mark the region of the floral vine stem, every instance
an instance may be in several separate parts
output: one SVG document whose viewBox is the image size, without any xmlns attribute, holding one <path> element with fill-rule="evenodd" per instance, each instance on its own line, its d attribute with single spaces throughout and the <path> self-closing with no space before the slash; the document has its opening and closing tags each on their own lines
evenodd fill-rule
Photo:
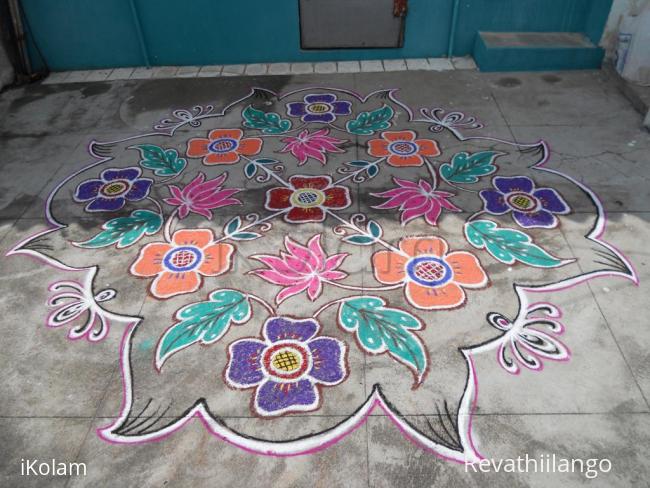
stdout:
<svg viewBox="0 0 650 488">
<path fill-rule="evenodd" d="M 348 285 L 327 280 L 322 280 L 324 282 L 343 289 L 359 291 L 387 291 L 396 289 L 402 287 L 403 285 L 401 282 L 397 284 L 393 285 L 385 286 L 369 287 L 352 285 Z"/>
<path fill-rule="evenodd" d="M 157 207 L 159 215 L 160 215 L 162 220 L 164 217 L 164 212 L 159 202 L 153 198 L 149 196 L 145 198 L 147 199 L 146 200 L 150 201 Z"/>
<path fill-rule="evenodd" d="M 247 296 L 249 299 L 258 303 L 265 308 L 269 315 L 272 316 L 278 315 L 276 309 L 265 300 L 257 296 L 248 293 Z"/>
<path fill-rule="evenodd" d="M 346 298 L 342 298 L 327 303 L 320 307 L 312 316 L 312 318 L 316 318 L 328 308 L 339 303 L 343 302 L 348 299 Z"/>
<path fill-rule="evenodd" d="M 166 221 L 165 223 L 163 235 L 164 235 L 164 238 L 167 242 L 171 242 L 171 230 L 172 226 L 176 219 L 177 215 L 178 209 L 175 209 L 170 215 Z"/>
<path fill-rule="evenodd" d="M 250 162 L 254 164 L 258 167 L 262 169 L 270 176 L 274 178 L 284 186 L 291 189 L 291 185 L 285 180 L 274 172 L 265 167 L 265 165 L 259 164 L 254 161 L 256 160 L 253 160 L 243 155 L 241 155 L 243 158 Z"/>
<path fill-rule="evenodd" d="M 431 177 L 431 185 L 434 191 L 437 187 L 437 175 L 435 167 L 433 166 L 429 160 L 425 158 L 425 163 Z"/>
<path fill-rule="evenodd" d="M 242 232 L 264 223 L 276 217 L 288 212 L 292 208 L 286 208 L 268 215 L 262 219 L 257 219 L 250 223 L 243 226 L 239 228 L 237 232 Z M 232 237 L 228 234 L 227 234 L 214 241 L 215 244 L 222 242 Z"/>
<path fill-rule="evenodd" d="M 369 168 L 377 165 L 385 160 L 386 160 L 386 156 L 376 160 L 371 163 L 367 166 L 360 168 L 357 170 L 348 174 L 337 180 L 332 184 L 336 185 L 342 182 L 354 177 L 360 173 L 365 171 Z"/>
<path fill-rule="evenodd" d="M 254 136 L 256 137 L 265 138 L 282 137 L 288 134 L 294 133 L 304 129 L 304 128 L 308 127 L 308 124 L 302 124 L 294 128 L 278 134 L 261 134 Z"/>
<path fill-rule="evenodd" d="M 344 226 L 354 230 L 359 233 L 373 238 L 376 242 L 380 244 L 384 247 L 392 251 L 400 254 L 406 257 L 409 257 L 403 251 L 380 238 L 372 236 L 366 231 L 362 229 L 353 223 L 344 219 L 335 213 L 328 209 L 327 208 L 326 213 L 334 218 L 343 224 Z"/>
<path fill-rule="evenodd" d="M 467 222 L 469 222 L 486 213 L 484 210 L 480 210 L 471 215 L 467 220 Z"/>
</svg>

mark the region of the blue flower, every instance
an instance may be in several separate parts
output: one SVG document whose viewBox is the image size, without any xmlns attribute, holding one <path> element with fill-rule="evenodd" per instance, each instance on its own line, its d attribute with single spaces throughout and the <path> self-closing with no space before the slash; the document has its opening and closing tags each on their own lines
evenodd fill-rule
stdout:
<svg viewBox="0 0 650 488">
<path fill-rule="evenodd" d="M 124 207 L 127 201 L 140 201 L 148 196 L 153 180 L 140 177 L 142 172 L 140 168 L 133 167 L 122 169 L 111 168 L 104 170 L 100 175 L 99 179 L 92 179 L 82 182 L 75 191 L 74 200 L 78 202 L 89 202 L 84 209 L 89 212 L 103 212 L 116 211 Z"/>
<path fill-rule="evenodd" d="M 293 102 L 287 104 L 287 112 L 289 116 L 300 117 L 303 122 L 318 122 L 331 123 L 340 115 L 351 115 L 351 102 L 347 101 L 338 101 L 336 95 L 332 94 L 311 94 L 304 97 L 304 102 Z"/>
</svg>

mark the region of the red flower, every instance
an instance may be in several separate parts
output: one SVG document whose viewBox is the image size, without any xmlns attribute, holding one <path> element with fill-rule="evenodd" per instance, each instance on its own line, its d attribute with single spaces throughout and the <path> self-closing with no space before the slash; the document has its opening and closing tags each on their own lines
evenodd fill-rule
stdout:
<svg viewBox="0 0 650 488">
<path fill-rule="evenodd" d="M 186 155 L 191 158 L 203 157 L 203 163 L 207 165 L 224 164 L 233 164 L 239 161 L 241 155 L 248 156 L 257 154 L 261 151 L 262 145 L 262 139 L 258 138 L 246 138 L 242 139 L 243 131 L 239 129 L 215 129 L 208 134 L 208 138 L 194 138 L 189 140 Z"/>
<path fill-rule="evenodd" d="M 297 175 L 289 178 L 290 188 L 282 187 L 272 188 L 267 192 L 265 206 L 267 210 L 276 210 L 290 209 L 284 216 L 285 221 L 292 223 L 307 222 L 321 222 L 325 220 L 325 211 L 329 209 L 338 210 L 346 208 L 351 204 L 349 189 L 343 186 L 333 186 L 331 177 L 325 175 L 312 177 Z"/>
</svg>

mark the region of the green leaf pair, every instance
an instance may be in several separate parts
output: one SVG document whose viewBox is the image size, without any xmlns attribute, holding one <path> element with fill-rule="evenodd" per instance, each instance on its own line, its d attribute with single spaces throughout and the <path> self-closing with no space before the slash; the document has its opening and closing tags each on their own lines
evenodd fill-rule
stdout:
<svg viewBox="0 0 650 488">
<path fill-rule="evenodd" d="M 453 155 L 451 163 L 446 163 L 440 166 L 440 175 L 447 181 L 451 183 L 474 183 L 478 182 L 480 177 L 494 173 L 498 169 L 494 162 L 497 157 L 505 153 L 490 151 L 484 151 L 473 153 L 461 152 Z"/>
<path fill-rule="evenodd" d="M 392 119 L 394 115 L 394 110 L 389 106 L 385 104 L 380 108 L 370 112 L 361 112 L 355 119 L 347 121 L 346 128 L 350 133 L 360 135 L 371 135 L 378 131 L 390 128 Z"/>
<path fill-rule="evenodd" d="M 77 246 L 85 248 L 99 248 L 109 246 L 117 242 L 117 248 L 125 248 L 137 242 L 145 235 L 152 235 L 158 232 L 162 226 L 163 219 L 160 214 L 147 210 L 135 210 L 127 217 L 120 217 L 112 219 L 103 224 L 103 231 L 88 241 L 76 243 Z"/>
<path fill-rule="evenodd" d="M 250 105 L 242 111 L 242 116 L 244 120 L 243 125 L 248 128 L 261 130 L 265 134 L 281 134 L 286 132 L 291 129 L 292 124 L 290 120 L 281 118 L 277 113 L 271 112 L 265 112 L 255 109 Z"/>
<path fill-rule="evenodd" d="M 181 173 L 187 165 L 187 161 L 183 158 L 179 158 L 177 150 L 173 149 L 164 149 L 155 145 L 138 145 L 133 147 L 139 150 L 141 154 L 140 166 L 153 171 L 155 175 L 164 177 L 171 176 L 175 176 Z"/>
</svg>

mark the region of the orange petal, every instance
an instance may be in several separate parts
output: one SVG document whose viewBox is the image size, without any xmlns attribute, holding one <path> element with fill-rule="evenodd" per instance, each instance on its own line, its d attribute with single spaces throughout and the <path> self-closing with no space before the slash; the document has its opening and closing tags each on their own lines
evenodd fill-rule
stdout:
<svg viewBox="0 0 650 488">
<path fill-rule="evenodd" d="M 211 230 L 207 229 L 182 229 L 174 233 L 172 237 L 172 242 L 177 246 L 191 245 L 200 248 L 204 248 L 214 240 L 214 236 Z"/>
<path fill-rule="evenodd" d="M 409 256 L 429 255 L 441 257 L 448 251 L 448 245 L 444 239 L 436 237 L 420 237 L 418 238 L 405 238 L 400 241 L 399 248 Z"/>
<path fill-rule="evenodd" d="M 210 142 L 208 139 L 202 138 L 193 138 L 188 141 L 188 145 L 186 153 L 187 157 L 194 158 L 198 157 L 202 157 L 209 153 L 208 146 Z"/>
<path fill-rule="evenodd" d="M 231 261 L 231 257 L 234 251 L 234 246 L 228 244 L 220 243 L 218 244 L 211 245 L 203 249 L 203 260 L 198 269 L 199 273 L 206 276 L 217 276 L 226 272 L 230 267 Z"/>
<path fill-rule="evenodd" d="M 133 275 L 145 277 L 153 276 L 159 273 L 163 270 L 162 261 L 167 252 L 173 247 L 169 244 L 163 243 L 149 243 L 141 249 L 138 257 L 129 270 Z"/>
<path fill-rule="evenodd" d="M 407 258 L 397 253 L 390 251 L 377 251 L 372 257 L 373 271 L 376 279 L 383 284 L 395 284 L 404 280 L 405 276 L 405 267 L 407 260 Z"/>
<path fill-rule="evenodd" d="M 403 131 L 386 131 L 381 134 L 382 138 L 389 142 L 404 141 L 414 141 L 417 135 L 414 131 L 408 130 Z"/>
<path fill-rule="evenodd" d="M 241 140 L 238 148 L 236 150 L 237 153 L 248 156 L 253 155 L 260 153 L 262 146 L 262 139 L 258 138 L 249 138 Z"/>
<path fill-rule="evenodd" d="M 202 283 L 200 276 L 196 272 L 192 271 L 179 273 L 170 272 L 166 271 L 158 275 L 156 279 L 152 283 L 150 290 L 153 295 L 157 298 L 168 298 L 180 294 L 193 292 L 199 289 Z"/>
<path fill-rule="evenodd" d="M 409 302 L 418 308 L 427 310 L 456 308 L 465 302 L 465 293 L 463 289 L 455 283 L 451 283 L 438 287 L 433 288 L 420 285 L 414 282 L 409 282 L 406 286 L 406 296 Z"/>
<path fill-rule="evenodd" d="M 243 132 L 241 129 L 214 129 L 209 133 L 208 138 L 212 141 L 218 139 L 226 138 L 230 139 L 234 139 L 238 141 L 242 138 Z"/>
<path fill-rule="evenodd" d="M 207 165 L 222 164 L 233 164 L 239 161 L 240 157 L 235 151 L 232 151 L 224 153 L 210 153 L 203 158 L 203 163 Z"/>
<path fill-rule="evenodd" d="M 369 141 L 368 142 L 368 147 L 367 151 L 369 155 L 376 157 L 384 157 L 390 154 L 388 150 L 389 143 L 382 139 L 374 139 Z"/>
<path fill-rule="evenodd" d="M 473 288 L 479 288 L 484 286 L 488 283 L 488 278 L 477 257 L 470 253 L 465 251 L 457 251 L 449 254 L 443 259 L 450 265 L 453 271 L 453 281 L 461 285 Z"/>
<path fill-rule="evenodd" d="M 418 153 L 423 156 L 434 157 L 440 155 L 440 151 L 437 142 L 433 140 L 425 139 L 415 140 L 415 143 L 418 147 Z"/>
<path fill-rule="evenodd" d="M 388 164 L 395 167 L 421 166 L 424 161 L 418 153 L 406 156 L 391 154 L 387 159 Z"/>
</svg>

